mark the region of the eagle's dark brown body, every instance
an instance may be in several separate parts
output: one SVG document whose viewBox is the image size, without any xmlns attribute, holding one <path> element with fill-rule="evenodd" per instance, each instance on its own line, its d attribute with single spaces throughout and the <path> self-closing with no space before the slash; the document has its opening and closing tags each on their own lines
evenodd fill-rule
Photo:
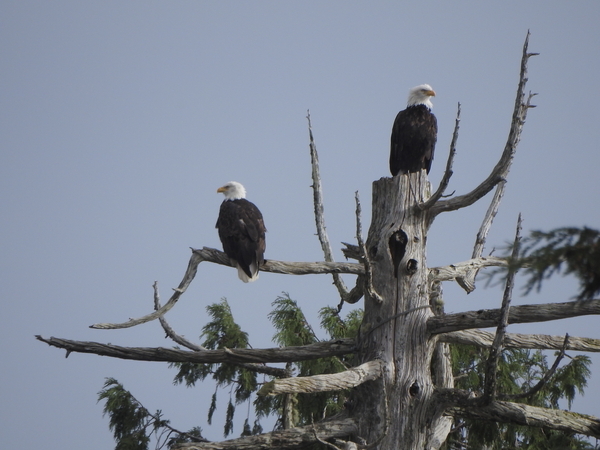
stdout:
<svg viewBox="0 0 600 450">
<path fill-rule="evenodd" d="M 390 163 L 390 170 L 392 175 L 416 172 L 425 169 L 429 173 L 434 155 L 435 146 L 437 138 L 437 120 L 426 105 L 419 104 L 408 107 L 398 113 L 394 122 L 391 136 Z"/>
<path fill-rule="evenodd" d="M 258 276 L 258 270 L 264 262 L 264 254 L 266 246 L 265 235 L 266 230 L 261 212 L 254 204 L 244 198 L 232 200 L 226 200 L 222 202 L 216 226 L 224 251 L 229 257 L 233 264 L 237 266 L 240 279 L 246 282 L 255 280 Z"/>
</svg>

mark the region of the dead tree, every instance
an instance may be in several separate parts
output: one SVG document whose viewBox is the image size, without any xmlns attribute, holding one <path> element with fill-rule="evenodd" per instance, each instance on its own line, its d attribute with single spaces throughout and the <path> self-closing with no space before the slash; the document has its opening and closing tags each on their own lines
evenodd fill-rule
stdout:
<svg viewBox="0 0 600 450">
<path fill-rule="evenodd" d="M 497 392 L 495 379 L 498 357 L 503 348 L 564 349 L 600 352 L 600 340 L 580 338 L 506 333 L 507 324 L 537 322 L 600 313 L 600 300 L 510 307 L 513 272 L 510 267 L 501 309 L 444 314 L 440 307 L 442 281 L 455 281 L 468 292 L 473 291 L 478 270 L 490 266 L 507 266 L 508 259 L 482 256 L 483 245 L 500 202 L 532 97 L 525 94 L 528 59 L 535 54 L 528 51 L 528 34 L 523 49 L 519 82 L 510 130 L 506 145 L 495 167 L 484 181 L 467 194 L 443 197 L 451 175 L 460 118 L 459 109 L 445 174 L 438 189 L 432 194 L 425 171 L 377 180 L 373 184 L 371 225 L 365 242 L 361 240 L 360 203 L 357 196 L 357 245 L 346 244 L 345 254 L 357 263 L 338 263 L 333 261 L 331 248 L 325 232 L 317 154 L 309 124 L 316 222 L 325 257 L 322 263 L 304 263 L 269 260 L 260 270 L 283 274 L 332 274 L 341 298 L 340 307 L 345 302 L 354 303 L 364 296 L 364 318 L 358 338 L 288 348 L 208 350 L 188 341 L 173 331 L 164 318 L 165 313 L 174 306 L 192 281 L 201 261 L 230 265 L 229 259 L 222 252 L 210 248 L 194 249 L 182 282 L 168 302 L 161 307 L 155 285 L 155 311 L 141 318 L 118 324 L 96 324 L 93 328 L 111 329 L 129 327 L 159 318 L 164 329 L 176 343 L 189 349 L 135 348 L 36 336 L 42 341 L 70 352 L 83 352 L 126 359 L 150 361 L 242 364 L 277 377 L 281 369 L 271 368 L 265 364 L 299 361 L 355 353 L 357 362 L 355 367 L 340 373 L 305 377 L 276 378 L 262 387 L 258 395 L 283 395 L 304 392 L 309 393 L 353 388 L 351 402 L 344 413 L 312 425 L 224 441 L 181 444 L 181 448 L 198 449 L 292 448 L 318 441 L 332 447 L 394 449 L 401 447 L 406 450 L 437 449 L 445 442 L 454 418 L 462 417 L 548 428 L 600 438 L 600 419 L 576 413 L 528 406 L 505 399 Z M 495 189 L 495 193 L 477 236 L 471 260 L 442 267 L 428 268 L 426 258 L 427 232 L 438 215 L 470 206 Z M 474 393 L 454 389 L 448 347 L 452 342 L 490 348 L 484 392 Z M 339 276 L 343 273 L 357 275 L 356 286 L 349 291 Z M 477 329 L 497 326 L 496 334 Z M 519 224 L 515 241 L 519 240 Z"/>
</svg>

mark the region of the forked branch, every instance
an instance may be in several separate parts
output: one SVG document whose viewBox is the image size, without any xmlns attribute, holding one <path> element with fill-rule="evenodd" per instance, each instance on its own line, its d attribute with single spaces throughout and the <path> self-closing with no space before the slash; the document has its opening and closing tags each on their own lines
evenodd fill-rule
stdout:
<svg viewBox="0 0 600 450">
<path fill-rule="evenodd" d="M 178 344 L 191 350 L 196 351 L 201 351 L 208 350 L 204 347 L 190 341 L 175 332 L 163 316 L 158 317 L 162 327 L 168 337 Z M 158 283 L 157 281 L 153 284 L 154 294 L 154 302 L 155 310 L 161 310 L 160 295 L 158 289 Z"/>
<path fill-rule="evenodd" d="M 499 206 L 505 190 L 506 180 L 501 180 L 496 187 L 496 190 L 477 234 L 472 255 L 472 258 L 480 258 L 482 255 L 486 240 L 493 221 L 498 211 Z M 475 290 L 475 280 L 480 269 L 471 269 L 466 272 L 465 275 L 456 279 L 458 283 L 468 294 Z"/>
<path fill-rule="evenodd" d="M 225 253 L 214 248 L 204 247 L 200 249 L 192 249 L 192 254 L 182 281 L 172 296 L 166 304 L 153 312 L 136 319 L 121 323 L 102 323 L 91 325 L 90 328 L 101 329 L 115 329 L 128 328 L 155 320 L 169 311 L 177 302 L 181 296 L 186 290 L 196 275 L 199 263 L 205 261 L 232 267 L 230 261 Z M 264 272 L 284 274 L 304 275 L 313 274 L 346 273 L 360 275 L 364 274 L 364 265 L 356 263 L 316 262 L 290 262 L 269 260 L 259 269 Z M 353 289 L 350 294 L 355 294 Z"/>
<path fill-rule="evenodd" d="M 476 270 L 487 267 L 505 267 L 509 264 L 506 258 L 493 257 L 481 257 L 458 263 L 446 266 L 434 267 L 429 269 L 429 278 L 430 282 L 449 281 L 464 277 L 469 271 Z"/>
<path fill-rule="evenodd" d="M 172 308 L 176 304 L 180 297 L 187 289 L 196 275 L 198 266 L 204 259 L 200 254 L 193 252 L 188 264 L 186 271 L 182 280 L 167 303 L 153 312 L 137 319 L 131 319 L 124 323 L 111 324 L 109 323 L 103 323 L 91 325 L 90 328 L 103 329 L 109 329 L 128 328 L 154 320 L 162 316 Z"/>
<path fill-rule="evenodd" d="M 529 108 L 535 107 L 531 103 L 531 98 L 536 94 L 531 94 L 525 100 L 525 89 L 527 81 L 527 66 L 529 58 L 537 53 L 528 53 L 528 45 L 530 33 L 528 31 L 523 49 L 519 82 L 517 92 L 509 134 L 505 148 L 498 162 L 488 177 L 478 186 L 471 192 L 461 196 L 457 196 L 447 200 L 440 200 L 430 208 L 432 218 L 442 212 L 451 211 L 469 206 L 477 201 L 493 189 L 498 183 L 507 178 L 514 155 L 519 142 Z"/>
</svg>

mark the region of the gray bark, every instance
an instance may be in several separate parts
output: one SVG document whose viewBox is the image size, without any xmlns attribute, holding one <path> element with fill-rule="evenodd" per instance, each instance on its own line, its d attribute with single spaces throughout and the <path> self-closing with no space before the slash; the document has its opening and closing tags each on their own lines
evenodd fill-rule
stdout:
<svg viewBox="0 0 600 450">
<path fill-rule="evenodd" d="M 315 434 L 322 440 L 340 437 L 344 437 L 356 433 L 356 428 L 354 420 L 347 418 L 341 418 L 325 421 L 309 426 L 293 428 L 289 430 L 277 431 L 254 436 L 247 436 L 235 439 L 219 442 L 186 443 L 176 446 L 177 449 L 196 450 L 236 450 L 267 449 L 272 450 L 296 448 L 305 446 L 315 441 Z"/>
<path fill-rule="evenodd" d="M 305 377 L 293 377 L 273 380 L 267 383 L 258 391 L 258 395 L 277 395 L 287 393 L 311 393 L 331 391 L 339 391 L 355 387 L 365 382 L 379 378 L 381 375 L 382 363 L 378 359 L 347 370 L 339 373 L 317 375 Z"/>
<path fill-rule="evenodd" d="M 566 432 L 583 434 L 594 437 L 600 438 L 600 420 L 592 416 L 567 411 L 530 406 L 525 404 L 502 401 L 495 401 L 487 405 L 475 405 L 479 399 L 475 398 L 470 394 L 456 390 L 439 390 L 436 394 L 437 400 L 441 402 L 449 401 L 455 405 L 447 409 L 446 413 L 450 415 L 478 420 L 483 420 L 539 427 L 545 427 Z"/>
<path fill-rule="evenodd" d="M 511 308 L 508 319 L 508 323 L 528 323 L 548 321 L 580 316 L 600 314 L 600 300 L 582 301 L 558 303 L 526 305 L 515 306 Z M 496 326 L 500 317 L 500 309 L 471 311 L 432 317 L 428 322 L 428 331 L 434 334 L 476 328 L 483 328 Z"/>
<path fill-rule="evenodd" d="M 38 335 L 37 339 L 50 345 L 67 350 L 67 357 L 71 352 L 88 353 L 130 360 L 169 362 L 211 363 L 265 363 L 292 362 L 316 359 L 325 357 L 338 356 L 355 352 L 356 348 L 354 341 L 350 339 L 323 342 L 303 346 L 263 349 L 234 349 L 191 351 L 170 348 L 128 347 L 85 341 L 76 341 L 53 337 L 49 338 L 44 338 Z"/>
<path fill-rule="evenodd" d="M 506 348 L 540 349 L 543 350 L 559 350 L 563 347 L 564 336 L 555 336 L 538 334 L 532 335 L 513 333 L 506 333 L 504 344 Z M 448 343 L 468 345 L 476 345 L 482 347 L 490 347 L 495 336 L 491 332 L 480 330 L 466 330 L 440 334 L 439 340 Z M 567 346 L 567 350 L 591 352 L 600 352 L 600 339 L 585 338 L 569 336 L 569 341 Z"/>
<path fill-rule="evenodd" d="M 380 449 L 396 449 L 400 441 L 404 450 L 431 448 L 433 421 L 442 415 L 430 402 L 434 388 L 430 367 L 437 339 L 427 333 L 427 320 L 434 315 L 429 307 L 429 288 L 426 258 L 427 213 L 416 206 L 428 199 L 429 185 L 426 174 L 423 172 L 380 179 L 373 184 L 373 198 L 372 219 L 366 245 L 373 271 L 373 287 L 382 299 L 382 303 L 365 294 L 365 313 L 358 344 L 361 362 L 379 359 L 383 361 L 383 375 L 381 379 L 366 383 L 357 388 L 353 404 L 353 412 L 358 422 L 359 436 L 369 444 L 377 442 Z M 444 442 L 442 438 L 438 436 L 436 442 Z"/>
</svg>

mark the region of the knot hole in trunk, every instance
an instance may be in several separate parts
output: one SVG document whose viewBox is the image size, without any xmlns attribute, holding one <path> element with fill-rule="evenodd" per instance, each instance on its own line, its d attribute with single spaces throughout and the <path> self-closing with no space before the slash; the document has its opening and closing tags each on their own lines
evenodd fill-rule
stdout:
<svg viewBox="0 0 600 450">
<path fill-rule="evenodd" d="M 403 230 L 399 229 L 392 234 L 389 239 L 389 250 L 392 258 L 394 270 L 394 277 L 397 278 L 398 276 L 398 268 L 400 263 L 406 252 L 406 247 L 408 240 L 408 238 L 406 234 Z"/>
</svg>

